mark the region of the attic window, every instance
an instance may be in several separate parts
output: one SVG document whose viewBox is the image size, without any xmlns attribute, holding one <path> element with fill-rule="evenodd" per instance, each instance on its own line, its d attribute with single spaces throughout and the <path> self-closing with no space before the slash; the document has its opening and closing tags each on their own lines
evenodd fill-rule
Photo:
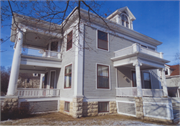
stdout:
<svg viewBox="0 0 180 126">
<path fill-rule="evenodd" d="M 121 17 L 122 21 L 122 25 L 128 28 L 129 28 L 129 24 L 127 16 L 124 14 L 122 14 Z"/>
</svg>

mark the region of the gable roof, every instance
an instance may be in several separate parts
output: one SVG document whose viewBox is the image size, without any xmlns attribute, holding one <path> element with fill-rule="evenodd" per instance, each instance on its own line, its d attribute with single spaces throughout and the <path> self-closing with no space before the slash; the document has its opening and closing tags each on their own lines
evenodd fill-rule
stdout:
<svg viewBox="0 0 180 126">
<path fill-rule="evenodd" d="M 127 13 L 132 21 L 137 19 L 134 17 L 136 16 L 134 16 L 127 6 L 122 8 L 121 8 L 117 10 L 107 17 L 107 19 L 111 19 L 112 18 L 116 15 L 122 13 L 124 11 Z"/>
<path fill-rule="evenodd" d="M 172 65 L 174 66 L 170 66 L 170 70 L 171 68 L 173 70 L 170 76 L 179 75 L 180 75 L 180 65 Z"/>
</svg>

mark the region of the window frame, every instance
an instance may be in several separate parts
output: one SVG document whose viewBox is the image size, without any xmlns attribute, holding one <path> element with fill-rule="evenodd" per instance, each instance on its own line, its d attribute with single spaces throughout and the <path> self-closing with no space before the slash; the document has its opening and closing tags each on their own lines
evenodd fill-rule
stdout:
<svg viewBox="0 0 180 126">
<path fill-rule="evenodd" d="M 110 74 L 109 76 L 110 72 L 110 66 L 109 65 L 97 64 L 96 63 L 96 68 L 97 66 L 96 71 L 97 69 L 96 73 L 97 75 L 96 76 L 97 80 L 96 85 L 97 83 L 96 88 L 99 89 L 110 89 Z M 108 77 L 109 83 L 108 81 L 109 85 L 108 88 L 100 87 L 98 87 L 98 66 L 103 66 L 108 67 Z"/>
<path fill-rule="evenodd" d="M 64 89 L 68 89 L 72 87 L 72 64 L 68 64 L 70 65 L 65 66 L 64 73 Z M 66 75 L 65 71 L 66 73 L 66 67 L 69 67 L 67 66 L 71 66 L 71 73 L 68 73 L 67 75 L 71 74 L 71 86 L 69 87 L 65 87 L 65 81 L 66 83 L 65 77 Z"/>
<path fill-rule="evenodd" d="M 66 47 L 66 51 L 70 50 L 72 48 L 73 38 L 73 30 L 71 30 L 67 35 L 67 40 Z M 72 33 L 71 38 L 68 42 L 68 35 L 71 34 Z M 68 44 L 70 40 L 71 42 L 71 46 L 72 47 L 68 48 Z"/>
<path fill-rule="evenodd" d="M 96 30 L 96 37 L 97 35 L 96 39 L 97 43 L 96 45 L 97 49 L 104 50 L 105 51 L 109 51 L 109 33 L 105 32 L 102 30 Z M 107 34 L 107 49 L 103 48 L 101 48 L 100 49 L 99 44 L 98 31 L 103 32 Z M 105 41 L 101 39 L 99 39 L 102 41 Z"/>
<path fill-rule="evenodd" d="M 145 83 L 144 82 L 145 82 L 144 77 L 144 73 L 148 73 L 149 75 L 150 88 L 151 89 L 152 89 L 152 85 L 151 81 L 152 83 L 151 76 L 150 72 L 142 72 L 143 76 L 142 74 L 143 78 L 143 86 L 142 89 L 148 89 L 143 87 L 145 87 Z"/>
<path fill-rule="evenodd" d="M 64 111 L 69 112 L 70 111 L 70 102 L 69 101 L 65 101 L 64 104 Z M 66 103 L 68 103 L 69 105 L 69 110 L 65 110 Z"/>
<path fill-rule="evenodd" d="M 98 113 L 110 112 L 109 111 L 109 107 L 110 109 L 109 105 L 109 101 L 101 101 L 99 102 L 98 103 Z M 100 104 L 104 103 L 108 103 L 107 110 L 108 111 L 99 111 L 99 103 L 102 103 Z"/>
</svg>

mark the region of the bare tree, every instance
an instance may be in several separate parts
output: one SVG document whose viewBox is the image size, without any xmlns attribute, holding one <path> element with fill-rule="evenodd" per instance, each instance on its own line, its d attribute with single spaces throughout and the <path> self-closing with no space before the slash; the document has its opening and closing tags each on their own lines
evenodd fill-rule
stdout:
<svg viewBox="0 0 180 126">
<path fill-rule="evenodd" d="M 91 12 L 95 13 L 100 19 L 104 21 L 104 22 L 107 26 L 109 28 L 106 22 L 101 16 L 104 16 L 97 13 L 99 12 L 99 8 L 102 6 L 103 2 L 95 1 L 94 0 L 90 1 L 85 1 L 81 0 L 71 1 L 70 0 L 64 1 L 55 1 L 51 0 L 47 1 L 11 1 L 7 0 L 9 1 L 2 1 L 1 12 L 1 21 L 2 25 L 1 27 L 11 26 L 12 25 L 16 26 L 17 29 L 14 29 L 12 26 L 11 29 L 12 31 L 16 31 L 18 29 L 20 29 L 18 24 L 14 17 L 15 17 L 16 13 L 28 16 L 36 19 L 37 24 L 43 21 L 46 21 L 50 23 L 49 28 L 49 32 L 56 31 L 61 34 L 64 35 L 64 27 L 65 27 L 68 20 L 68 15 L 76 6 L 79 14 L 78 17 L 79 19 L 78 24 L 78 28 L 79 30 L 79 25 L 81 18 L 81 12 L 80 14 L 81 9 L 79 8 L 84 8 L 88 10 L 88 13 Z M 7 41 L 12 36 L 7 36 L 2 38 L 1 39 L 1 44 Z M 12 16 L 13 18 L 13 24 L 7 23 L 7 20 L 11 20 Z M 56 28 L 54 24 L 61 24 L 61 28 Z M 89 21 L 91 21 L 90 16 L 89 17 Z M 16 34 L 11 35 L 14 36 L 16 36 Z M 103 13 L 106 15 L 108 14 Z"/>
</svg>

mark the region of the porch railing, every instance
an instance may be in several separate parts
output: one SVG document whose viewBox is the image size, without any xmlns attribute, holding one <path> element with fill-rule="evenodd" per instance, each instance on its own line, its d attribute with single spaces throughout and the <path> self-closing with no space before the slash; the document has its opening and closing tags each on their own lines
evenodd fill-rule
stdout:
<svg viewBox="0 0 180 126">
<path fill-rule="evenodd" d="M 121 88 L 116 88 L 116 96 L 131 96 L 129 97 L 137 96 L 137 88 L 135 87 L 119 87 Z"/>
<path fill-rule="evenodd" d="M 56 58 L 60 59 L 61 57 L 61 53 L 56 51 L 45 50 L 36 48 L 32 48 L 28 47 L 30 48 L 23 48 L 22 53 L 24 55 L 28 55 L 42 57 L 47 57 Z"/>
<path fill-rule="evenodd" d="M 16 95 L 20 97 L 59 97 L 60 95 L 60 89 L 29 89 L 23 88 L 25 89 L 17 89 L 17 91 Z"/>
<path fill-rule="evenodd" d="M 163 90 L 161 89 L 142 89 L 142 94 L 143 96 L 152 97 L 162 97 L 163 95 Z"/>
<path fill-rule="evenodd" d="M 124 96 L 129 97 L 133 97 L 137 96 L 137 87 L 120 87 L 116 88 L 116 96 L 122 96 L 123 97 Z M 145 97 L 162 97 L 163 95 L 163 90 L 161 89 L 142 89 L 142 96 Z"/>
<path fill-rule="evenodd" d="M 138 52 L 150 55 L 155 57 L 162 58 L 163 58 L 162 53 L 160 53 L 156 51 L 143 47 L 140 45 L 135 43 L 135 44 L 132 45 L 128 47 L 118 50 L 113 53 L 115 53 L 115 57 L 122 57 L 128 55 L 133 54 Z"/>
<path fill-rule="evenodd" d="M 49 57 L 56 58 L 60 59 L 60 52 L 52 51 L 47 50 L 43 50 L 43 55 L 41 56 L 45 57 Z M 41 50 L 40 52 L 42 52 Z"/>
</svg>

